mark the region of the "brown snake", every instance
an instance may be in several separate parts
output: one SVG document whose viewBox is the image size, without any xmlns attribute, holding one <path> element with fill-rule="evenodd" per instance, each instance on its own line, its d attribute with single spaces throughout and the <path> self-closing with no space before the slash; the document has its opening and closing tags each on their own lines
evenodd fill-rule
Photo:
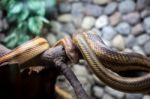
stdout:
<svg viewBox="0 0 150 99">
<path fill-rule="evenodd" d="M 146 92 L 150 91 L 150 73 L 144 75 L 140 77 L 131 78 L 129 77 L 122 77 L 112 72 L 117 72 L 129 70 L 141 70 L 150 71 L 150 60 L 146 57 L 142 55 L 135 53 L 129 53 L 113 51 L 105 45 L 101 39 L 96 33 L 90 32 L 86 32 L 75 35 L 71 40 L 68 36 L 59 41 L 55 46 L 59 45 L 60 44 L 64 45 L 65 50 L 68 57 L 72 62 L 77 62 L 79 58 L 79 55 L 82 54 L 82 55 L 87 62 L 88 62 L 89 66 L 97 76 L 98 78 L 108 85 L 115 89 L 127 92 Z M 16 62 L 20 64 L 21 64 L 31 59 L 49 48 L 49 45 L 45 39 L 41 38 L 36 38 L 24 44 L 13 50 L 9 53 L 1 57 L 0 58 L 0 64 L 4 62 Z"/>
</svg>

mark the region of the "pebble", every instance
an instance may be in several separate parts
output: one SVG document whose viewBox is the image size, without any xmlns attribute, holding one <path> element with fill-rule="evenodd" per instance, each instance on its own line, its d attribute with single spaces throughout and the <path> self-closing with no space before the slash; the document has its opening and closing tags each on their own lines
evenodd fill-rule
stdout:
<svg viewBox="0 0 150 99">
<path fill-rule="evenodd" d="M 144 51 L 143 50 L 140 46 L 136 45 L 135 44 L 132 48 L 133 50 L 134 51 L 140 54 L 145 55 Z"/>
<path fill-rule="evenodd" d="M 0 33 L 0 42 L 2 42 L 4 40 L 5 36 L 5 34 L 4 33 Z"/>
<path fill-rule="evenodd" d="M 69 23 L 63 24 L 63 26 L 62 31 L 67 33 L 68 34 L 72 34 L 76 32 L 76 30 L 74 26 L 70 21 Z"/>
<path fill-rule="evenodd" d="M 57 35 L 57 40 L 61 40 L 59 39 L 66 37 L 64 36 L 68 36 L 69 35 L 63 32 L 59 32 Z"/>
<path fill-rule="evenodd" d="M 143 33 L 144 31 L 143 25 L 140 23 L 138 24 L 133 27 L 132 26 L 131 34 L 135 35 L 136 36 L 137 36 Z"/>
<path fill-rule="evenodd" d="M 146 31 L 146 32 L 150 34 L 150 17 L 148 17 L 144 19 L 144 28 Z"/>
<path fill-rule="evenodd" d="M 150 16 L 150 9 L 148 8 L 146 9 L 144 9 L 141 13 L 141 18 L 143 18 L 143 19 L 149 16 Z"/>
<path fill-rule="evenodd" d="M 118 8 L 121 13 L 124 14 L 132 12 L 135 10 L 135 6 L 136 6 L 135 2 L 131 0 L 126 0 L 122 1 L 120 4 L 119 2 L 119 7 Z"/>
<path fill-rule="evenodd" d="M 102 32 L 98 29 L 94 27 L 95 28 L 93 28 L 90 30 L 96 33 L 101 37 L 102 36 Z"/>
<path fill-rule="evenodd" d="M 68 1 L 70 3 L 77 2 L 80 0 L 65 0 Z"/>
<path fill-rule="evenodd" d="M 128 49 L 129 48 L 133 47 L 136 43 L 136 39 L 134 35 L 130 35 L 126 38 L 125 39 L 125 45 Z"/>
<path fill-rule="evenodd" d="M 150 47 L 150 40 L 148 41 L 144 44 L 144 48 L 143 48 L 145 53 L 148 55 L 150 55 L 150 49 L 149 51 Z"/>
<path fill-rule="evenodd" d="M 142 98 L 142 94 L 126 94 L 126 95 L 125 99 L 141 99 Z"/>
<path fill-rule="evenodd" d="M 60 22 L 56 21 L 51 21 L 51 27 L 52 27 L 51 31 L 55 33 L 57 33 L 61 32 L 62 28 L 62 26 Z"/>
<path fill-rule="evenodd" d="M 118 49 L 119 50 L 124 50 L 125 48 L 125 42 L 123 41 L 125 41 L 123 37 L 124 36 L 122 36 L 118 34 L 117 37 L 116 35 L 112 41 L 112 45 L 113 47 Z"/>
<path fill-rule="evenodd" d="M 118 99 L 119 99 L 123 98 L 125 94 L 124 93 L 111 88 L 111 87 L 106 86 L 105 89 L 106 92 L 115 97 Z"/>
<path fill-rule="evenodd" d="M 75 15 L 71 16 L 74 18 L 72 19 L 74 24 L 76 28 L 80 28 L 81 27 L 81 23 L 84 17 L 84 15 L 82 14 L 77 14 L 79 15 Z"/>
<path fill-rule="evenodd" d="M 112 2 L 110 3 L 106 6 L 104 10 L 104 14 L 109 15 L 110 15 L 116 11 L 117 9 L 117 3 L 116 2 Z"/>
<path fill-rule="evenodd" d="M 69 13 L 71 10 L 71 4 L 66 2 L 63 2 L 59 4 L 59 11 L 62 13 Z"/>
<path fill-rule="evenodd" d="M 141 10 L 145 8 L 149 5 L 150 5 L 150 1 L 148 0 L 137 0 L 137 9 L 140 10 Z"/>
<path fill-rule="evenodd" d="M 86 4 L 85 7 L 85 13 L 84 11 L 85 15 L 89 16 L 98 17 L 103 14 L 103 7 L 97 5 L 91 4 Z"/>
<path fill-rule="evenodd" d="M 57 41 L 57 39 L 55 35 L 51 33 L 48 33 L 46 37 L 46 38 L 48 41 L 50 45 L 54 45 Z"/>
<path fill-rule="evenodd" d="M 72 20 L 72 15 L 70 14 L 63 14 L 59 16 L 58 17 L 58 21 L 65 23 L 73 21 Z"/>
<path fill-rule="evenodd" d="M 102 29 L 102 37 L 107 40 L 111 41 L 117 33 L 113 27 L 111 26 L 107 26 L 103 28 Z"/>
<path fill-rule="evenodd" d="M 150 38 L 148 34 L 144 33 L 146 34 L 143 34 L 137 37 L 136 40 L 137 44 L 142 45 L 146 43 Z"/>
<path fill-rule="evenodd" d="M 93 1 L 91 0 L 79 0 L 82 2 L 87 3 L 91 3 Z"/>
<path fill-rule="evenodd" d="M 129 24 L 126 22 L 122 22 L 116 26 L 116 31 L 122 35 L 126 36 L 131 32 L 131 28 Z"/>
<path fill-rule="evenodd" d="M 116 26 L 121 20 L 122 16 L 120 12 L 115 12 L 111 17 L 110 15 L 109 21 L 110 19 L 110 23 L 112 26 Z"/>
<path fill-rule="evenodd" d="M 88 74 L 88 72 L 85 66 L 81 65 L 74 65 L 72 69 L 73 69 L 74 73 L 79 76 L 86 77 Z"/>
<path fill-rule="evenodd" d="M 71 11 L 72 15 L 76 15 L 80 14 L 84 12 L 84 8 L 83 3 L 78 2 L 76 3 L 72 3 L 72 10 Z"/>
<path fill-rule="evenodd" d="M 150 99 L 150 95 L 146 95 L 141 99 Z"/>
<path fill-rule="evenodd" d="M 96 21 L 95 27 L 99 29 L 104 27 L 105 26 L 109 24 L 109 20 L 107 16 L 105 15 L 103 15 L 99 17 Z"/>
<path fill-rule="evenodd" d="M 102 97 L 104 93 L 104 89 L 96 85 L 92 88 L 93 90 L 93 95 L 98 98 L 101 98 Z"/>
<path fill-rule="evenodd" d="M 133 25 L 137 24 L 140 20 L 140 14 L 137 12 L 134 12 L 130 13 L 126 15 L 124 15 L 122 19 L 124 20 L 122 21 L 125 21 L 132 25 Z"/>
<path fill-rule="evenodd" d="M 99 5 L 103 5 L 108 3 L 112 0 L 93 0 L 94 3 Z"/>
<path fill-rule="evenodd" d="M 88 30 L 92 28 L 94 25 L 96 21 L 94 17 L 89 16 L 85 16 L 87 17 L 83 17 L 85 18 L 83 19 L 81 27 L 84 29 Z"/>
<path fill-rule="evenodd" d="M 116 99 L 114 98 L 108 94 L 104 94 L 102 98 L 103 99 Z"/>
</svg>

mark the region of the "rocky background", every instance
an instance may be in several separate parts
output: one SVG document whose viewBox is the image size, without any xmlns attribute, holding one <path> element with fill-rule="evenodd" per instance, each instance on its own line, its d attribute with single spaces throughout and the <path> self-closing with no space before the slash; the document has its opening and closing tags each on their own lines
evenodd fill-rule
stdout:
<svg viewBox="0 0 150 99">
<path fill-rule="evenodd" d="M 73 35 L 71 34 L 85 31 L 90 30 L 94 31 L 99 34 L 107 45 L 112 48 L 122 51 L 132 51 L 140 53 L 149 57 L 150 53 L 150 0 L 58 0 L 59 2 L 54 12 L 56 16 L 51 22 L 52 27 L 49 33 L 45 36 L 50 43 L 53 44 L 58 40 L 66 35 Z M 150 95 L 138 94 L 133 94 L 121 92 L 113 89 L 107 86 L 100 81 L 96 77 L 90 70 L 84 60 L 80 60 L 79 64 L 72 65 L 72 69 L 75 73 L 82 84 L 87 93 L 94 99 L 150 99 Z M 61 75 L 58 79 L 57 84 L 74 95 L 74 91 L 66 79 Z M 9 27 L 6 20 L 2 17 L 1 10 L 0 13 L 0 32 L 5 30 Z M 0 33 L 0 39 L 4 38 L 5 34 Z"/>
<path fill-rule="evenodd" d="M 50 41 L 55 42 L 55 38 L 56 40 L 66 35 L 84 31 L 91 30 L 97 32 L 102 38 L 109 47 L 114 48 L 121 51 L 132 51 L 140 53 L 149 56 L 150 54 L 150 0 L 61 0 L 63 1 L 59 3 L 58 8 L 58 15 L 56 20 L 52 22 L 52 30 L 53 34 L 49 34 L 46 38 Z M 136 94 L 132 94 L 128 93 L 120 92 L 111 88 L 107 86 L 97 79 L 87 66 L 83 60 L 82 61 L 81 59 L 80 64 L 76 64 L 72 66 L 72 69 L 75 73 L 89 95 L 94 99 L 150 99 L 150 95 Z M 67 87 L 71 85 L 65 80 L 63 76 L 58 78 L 58 84 L 62 86 L 62 88 L 64 88 L 74 94 L 73 90 L 72 92 L 72 87 Z"/>
</svg>

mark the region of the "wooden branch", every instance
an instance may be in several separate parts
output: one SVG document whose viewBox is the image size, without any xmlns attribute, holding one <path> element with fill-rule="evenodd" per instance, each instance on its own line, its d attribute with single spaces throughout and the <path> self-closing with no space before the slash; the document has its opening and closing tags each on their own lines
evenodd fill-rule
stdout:
<svg viewBox="0 0 150 99">
<path fill-rule="evenodd" d="M 67 58 L 68 59 L 65 53 L 63 46 L 57 46 L 53 48 L 50 48 L 46 51 L 40 55 L 39 56 L 36 62 L 39 64 L 37 65 L 45 66 L 49 68 L 55 68 L 62 74 L 63 74 L 70 83 L 72 86 L 75 92 L 78 99 L 87 99 L 89 98 L 82 86 L 78 80 L 73 72 L 67 65 L 67 60 L 68 62 Z M 11 51 L 5 47 L 1 45 L 0 46 L 0 56 L 1 56 L 9 52 Z M 27 66 L 25 65 L 24 65 L 20 68 L 26 68 L 23 66 Z M 55 64 L 53 65 L 48 65 L 50 64 Z M 28 64 L 27 62 L 26 64 Z"/>
</svg>

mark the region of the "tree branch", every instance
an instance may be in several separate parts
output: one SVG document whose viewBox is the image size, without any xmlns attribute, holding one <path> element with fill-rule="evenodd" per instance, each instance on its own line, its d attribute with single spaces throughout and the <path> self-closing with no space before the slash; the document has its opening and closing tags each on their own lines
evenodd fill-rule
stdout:
<svg viewBox="0 0 150 99">
<path fill-rule="evenodd" d="M 35 61 L 39 64 L 37 65 L 48 66 L 49 66 L 50 63 L 54 63 L 55 64 L 54 67 L 59 70 L 61 74 L 63 74 L 70 83 L 72 86 L 75 92 L 78 99 L 87 99 L 89 98 L 82 86 L 79 81 L 76 77 L 72 70 L 67 66 L 67 57 L 64 50 L 63 46 L 57 46 L 53 48 L 50 48 L 46 51 L 40 55 L 39 54 L 38 60 L 41 60 L 39 61 Z M 10 50 L 5 47 L 1 45 L 0 46 L 0 56 L 1 56 L 11 51 L 12 50 Z M 49 68 L 51 68 L 50 66 Z"/>
</svg>

